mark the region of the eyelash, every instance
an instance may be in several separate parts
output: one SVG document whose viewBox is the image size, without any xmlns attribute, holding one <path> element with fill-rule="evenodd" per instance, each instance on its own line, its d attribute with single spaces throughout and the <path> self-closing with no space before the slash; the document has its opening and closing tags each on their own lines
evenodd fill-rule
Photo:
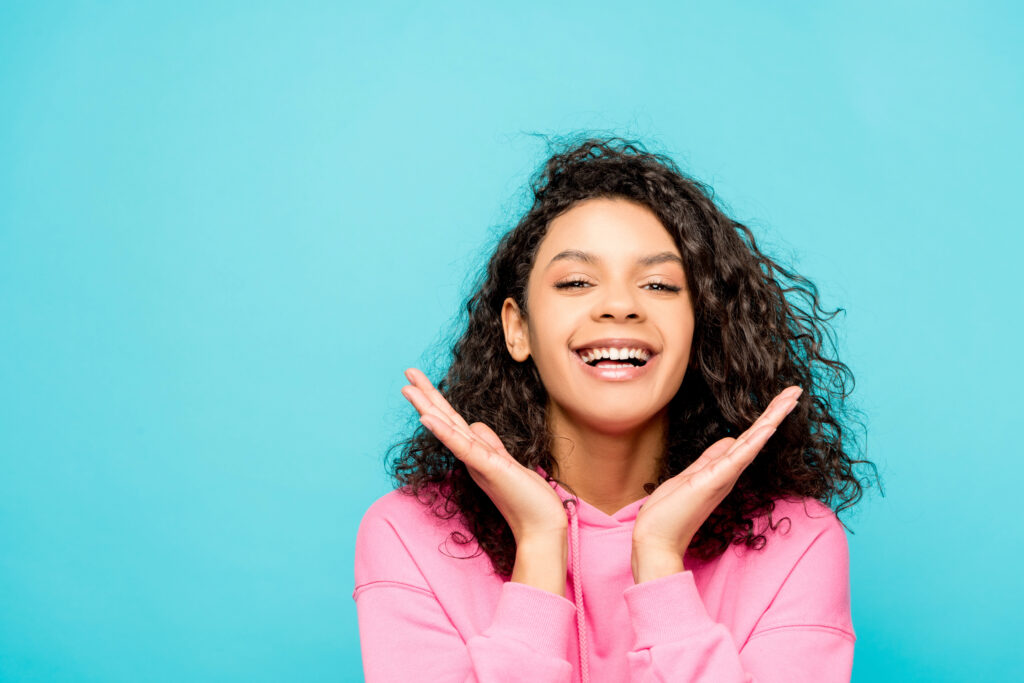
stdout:
<svg viewBox="0 0 1024 683">
<path fill-rule="evenodd" d="M 564 281 L 556 284 L 555 287 L 559 289 L 581 289 L 581 287 L 576 287 L 573 285 L 582 284 L 590 285 L 586 280 L 578 279 Z M 662 288 L 653 291 L 679 292 L 681 288 L 676 286 L 661 282 L 652 282 L 647 285 L 656 285 Z"/>
</svg>

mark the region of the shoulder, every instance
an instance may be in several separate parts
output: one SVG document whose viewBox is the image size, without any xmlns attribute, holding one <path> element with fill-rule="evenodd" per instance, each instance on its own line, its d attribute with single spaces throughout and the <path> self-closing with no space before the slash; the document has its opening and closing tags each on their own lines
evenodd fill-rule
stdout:
<svg viewBox="0 0 1024 683">
<path fill-rule="evenodd" d="M 357 549 L 369 547 L 374 548 L 380 544 L 391 542 L 390 539 L 406 537 L 422 534 L 438 524 L 438 519 L 431 509 L 428 497 L 420 498 L 406 488 L 391 490 L 373 501 L 364 513 L 360 521 L 357 533 Z"/>
<path fill-rule="evenodd" d="M 778 499 L 770 515 L 773 527 L 762 531 L 767 539 L 761 551 L 749 551 L 740 562 L 751 576 L 756 577 L 760 590 L 766 591 L 764 596 L 771 607 L 759 627 L 795 624 L 824 624 L 852 634 L 848 548 L 845 528 L 831 508 L 814 498 Z"/>
<path fill-rule="evenodd" d="M 374 581 L 393 581 L 420 586 L 426 585 L 421 565 L 425 559 L 437 551 L 438 546 L 457 526 L 457 517 L 443 519 L 434 514 L 431 495 L 435 491 L 429 490 L 419 498 L 407 489 L 394 489 L 379 497 L 367 508 L 360 521 L 356 536 L 355 561 L 355 581 L 357 585 Z"/>
<path fill-rule="evenodd" d="M 361 527 L 365 525 L 379 523 L 386 520 L 397 520 L 416 517 L 416 510 L 414 505 L 422 506 L 421 502 L 406 489 L 394 489 L 382 495 L 372 502 L 365 512 L 360 523 Z"/>
<path fill-rule="evenodd" d="M 845 529 L 833 511 L 820 501 L 810 498 L 779 498 L 774 501 L 774 508 L 753 519 L 753 532 L 764 537 L 763 545 L 751 547 L 744 544 L 732 544 L 721 558 L 724 568 L 738 583 L 748 579 L 763 588 L 781 585 L 792 580 L 834 583 L 848 581 L 848 550 Z"/>
<path fill-rule="evenodd" d="M 366 535 L 371 531 L 378 531 L 384 528 L 390 528 L 401 534 L 420 533 L 452 526 L 452 520 L 444 519 L 435 514 L 434 509 L 443 505 L 443 501 L 436 486 L 427 486 L 417 497 L 407 487 L 391 490 L 373 501 L 364 513 L 360 522 L 358 534 Z"/>
<path fill-rule="evenodd" d="M 774 501 L 774 508 L 754 520 L 756 533 L 763 534 L 765 543 L 761 550 L 753 552 L 760 557 L 755 562 L 777 564 L 783 567 L 792 566 L 800 562 L 805 564 L 822 562 L 830 564 L 847 563 L 847 541 L 845 529 L 833 510 L 819 500 L 805 497 L 801 498 L 779 498 Z"/>
<path fill-rule="evenodd" d="M 756 522 L 761 525 L 759 531 L 766 534 L 769 544 L 776 537 L 790 538 L 791 542 L 809 543 L 823 534 L 832 535 L 841 534 L 845 536 L 843 527 L 833 510 L 819 500 L 807 497 L 800 498 L 779 498 L 774 501 L 774 508 L 769 512 L 762 515 Z"/>
</svg>

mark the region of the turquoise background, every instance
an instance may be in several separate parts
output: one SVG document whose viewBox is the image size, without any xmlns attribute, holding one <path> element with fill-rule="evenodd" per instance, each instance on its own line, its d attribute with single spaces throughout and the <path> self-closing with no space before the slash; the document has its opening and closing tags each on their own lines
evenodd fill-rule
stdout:
<svg viewBox="0 0 1024 683">
<path fill-rule="evenodd" d="M 867 416 L 867 456 L 877 463 L 885 483 L 849 516 L 857 681 L 1001 681 L 1024 678 L 1021 660 L 1021 331 L 1022 12 L 1012 3 L 602 3 L 589 1 L 482 7 L 482 3 L 227 3 L 3 2 L 0 13 L 0 679 L 6 681 L 336 681 L 362 678 L 351 572 L 356 528 L 368 504 L 387 491 L 383 450 L 412 424 L 412 412 L 399 392 L 406 366 L 428 368 L 489 248 L 522 208 L 524 184 L 546 150 L 532 132 L 557 134 L 587 129 L 637 136 L 713 186 L 731 214 L 751 225 L 769 251 L 816 282 L 826 307 L 847 310 L 835 319 L 841 354 L 858 379 L 853 401 Z"/>
</svg>

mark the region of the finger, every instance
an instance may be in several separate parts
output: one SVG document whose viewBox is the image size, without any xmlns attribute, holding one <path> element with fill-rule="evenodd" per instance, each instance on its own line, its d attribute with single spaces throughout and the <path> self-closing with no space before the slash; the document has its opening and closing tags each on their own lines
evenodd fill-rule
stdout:
<svg viewBox="0 0 1024 683">
<path fill-rule="evenodd" d="M 450 425 L 444 422 L 434 415 L 423 415 L 420 420 L 450 451 L 470 468 L 479 471 L 486 471 L 488 460 L 497 455 L 480 440 L 467 437 Z"/>
<path fill-rule="evenodd" d="M 418 387 L 411 385 L 402 386 L 401 392 L 406 399 L 410 401 L 415 409 L 422 415 L 429 414 L 435 415 L 446 422 L 452 424 L 450 418 L 434 405 Z"/>
<path fill-rule="evenodd" d="M 468 438 L 472 438 L 470 429 L 463 418 L 452 408 L 438 391 L 426 380 L 407 372 L 406 375 L 411 379 L 415 378 L 416 384 L 407 386 L 402 388 L 403 395 L 410 400 L 421 414 L 428 413 L 435 414 L 441 417 Z M 436 398 L 431 401 L 431 391 Z M 427 389 L 423 388 L 425 383 Z"/>
<path fill-rule="evenodd" d="M 737 450 L 741 449 L 751 440 L 758 440 L 767 433 L 773 433 L 781 422 L 797 405 L 797 399 L 802 392 L 801 387 L 791 386 L 776 395 L 759 417 L 727 447 L 718 448 L 719 444 L 715 444 L 702 455 L 702 459 L 706 457 L 708 461 L 701 464 L 692 472 L 695 474 L 706 467 L 724 459 L 732 457 Z M 749 454 L 745 449 L 743 452 Z"/>
<path fill-rule="evenodd" d="M 752 438 L 757 438 L 758 432 L 766 426 L 774 428 L 771 423 L 755 421 L 748 429 L 735 438 L 725 438 L 714 444 L 705 451 L 695 464 L 698 466 L 693 469 L 694 474 L 715 463 L 728 457 Z"/>
<path fill-rule="evenodd" d="M 774 428 L 767 427 L 755 431 L 751 437 L 743 442 L 736 448 L 730 449 L 730 453 L 711 462 L 694 476 L 694 485 L 698 487 L 710 486 L 721 491 L 731 490 L 742 473 L 750 464 L 760 451 L 768 437 L 775 432 Z"/>
<path fill-rule="evenodd" d="M 469 426 L 462 417 L 450 404 L 440 392 L 434 386 L 423 372 L 416 368 L 408 368 L 405 373 L 406 377 L 418 388 L 422 391 L 429 401 L 434 405 L 465 433 L 470 433 Z"/>
<path fill-rule="evenodd" d="M 671 495 L 675 490 L 685 486 L 692 486 L 695 477 L 733 444 L 735 439 L 728 437 L 712 444 L 699 458 L 675 475 L 658 486 L 659 495 Z"/>
<path fill-rule="evenodd" d="M 798 399 L 803 390 L 798 387 L 788 387 L 773 398 L 769 405 L 754 424 L 759 427 L 769 423 L 777 424 L 796 406 Z"/>
<path fill-rule="evenodd" d="M 781 422 L 795 407 L 802 392 L 801 388 L 795 385 L 787 388 L 774 397 L 768 406 L 747 430 L 740 437 L 751 435 L 757 430 L 769 425 L 777 427 Z"/>
<path fill-rule="evenodd" d="M 744 467 L 757 455 L 770 436 L 776 431 L 776 427 L 770 423 L 752 431 L 749 435 L 745 434 L 733 444 L 731 448 L 719 460 L 745 462 Z"/>
<path fill-rule="evenodd" d="M 702 470 L 710 464 L 725 455 L 736 441 L 736 439 L 730 438 L 725 438 L 713 444 L 704 451 L 700 457 L 684 470 L 692 475 Z"/>
<path fill-rule="evenodd" d="M 785 416 L 789 414 L 797 403 L 796 399 L 803 391 L 798 387 L 789 387 L 776 396 L 762 414 L 751 426 L 735 439 L 724 439 L 714 444 L 703 453 L 700 458 L 683 471 L 691 478 L 700 475 L 701 477 L 718 476 L 723 468 L 739 468 L 735 473 L 737 477 L 755 457 Z"/>
<path fill-rule="evenodd" d="M 405 372 L 405 376 L 410 382 L 412 386 L 419 390 L 430 404 L 434 405 L 439 412 L 454 421 L 457 416 L 457 412 L 453 409 L 443 396 L 430 381 L 423 372 L 415 368 L 408 368 Z"/>
<path fill-rule="evenodd" d="M 434 416 L 470 440 L 474 440 L 474 437 L 469 429 L 464 429 L 459 425 L 455 423 L 434 404 L 430 402 L 420 388 L 410 385 L 408 385 L 402 388 L 402 393 L 413 405 L 421 415 L 430 415 Z"/>
</svg>

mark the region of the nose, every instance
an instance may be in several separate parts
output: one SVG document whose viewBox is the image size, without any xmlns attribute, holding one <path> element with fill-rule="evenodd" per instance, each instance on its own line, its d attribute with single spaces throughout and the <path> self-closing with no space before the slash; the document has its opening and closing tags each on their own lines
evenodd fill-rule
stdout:
<svg viewBox="0 0 1024 683">
<path fill-rule="evenodd" d="M 603 294 L 596 303 L 594 310 L 595 318 L 602 319 L 631 320 L 639 320 L 645 317 L 640 299 L 632 285 L 626 284 L 608 284 L 603 289 Z"/>
</svg>

